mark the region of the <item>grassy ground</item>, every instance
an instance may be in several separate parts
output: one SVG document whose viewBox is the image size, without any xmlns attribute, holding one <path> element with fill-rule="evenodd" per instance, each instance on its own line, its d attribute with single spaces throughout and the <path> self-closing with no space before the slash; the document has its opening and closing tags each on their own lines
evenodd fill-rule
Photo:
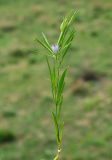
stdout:
<svg viewBox="0 0 112 160">
<path fill-rule="evenodd" d="M 78 10 L 75 25 L 77 31 L 76 36 L 70 51 L 66 58 L 66 62 L 70 67 L 66 80 L 65 99 L 63 107 L 63 115 L 65 123 L 65 129 L 64 133 L 62 159 L 65 160 L 112 160 L 112 59 L 111 48 L 112 38 L 111 33 L 112 29 L 111 25 L 112 13 L 112 0 L 78 0 L 76 1 L 60 0 L 55 1 L 51 0 L 47 1 L 43 0 L 0 0 L 0 160 L 52 160 L 56 150 L 55 140 L 50 112 L 53 106 L 49 88 L 48 70 L 47 69 L 45 60 L 43 56 L 44 52 L 35 42 L 34 40 L 43 30 L 49 37 L 52 43 L 54 44 L 59 32 L 59 26 L 63 16 L 72 8 Z"/>
</svg>

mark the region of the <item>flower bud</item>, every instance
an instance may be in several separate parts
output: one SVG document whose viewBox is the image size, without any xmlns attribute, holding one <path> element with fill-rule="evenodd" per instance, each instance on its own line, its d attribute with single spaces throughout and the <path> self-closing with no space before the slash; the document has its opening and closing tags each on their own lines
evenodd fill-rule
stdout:
<svg viewBox="0 0 112 160">
<path fill-rule="evenodd" d="M 57 53 L 59 50 L 59 46 L 56 44 L 52 45 L 51 47 L 54 53 Z"/>
</svg>

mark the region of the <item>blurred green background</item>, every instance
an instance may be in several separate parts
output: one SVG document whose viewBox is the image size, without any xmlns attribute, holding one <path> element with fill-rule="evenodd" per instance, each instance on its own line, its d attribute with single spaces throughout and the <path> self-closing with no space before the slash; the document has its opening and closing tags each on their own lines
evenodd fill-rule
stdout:
<svg viewBox="0 0 112 160">
<path fill-rule="evenodd" d="M 112 52 L 112 1 L 110 0 L 29 0 L 0 0 L 0 160 L 52 160 L 56 150 L 55 138 L 51 116 L 51 111 L 53 106 L 50 89 L 50 83 L 48 75 L 48 71 L 45 59 L 43 55 L 45 51 L 34 41 L 36 37 L 40 35 L 42 31 L 48 36 L 51 44 L 55 44 L 59 34 L 59 27 L 63 17 L 72 9 L 77 10 L 77 14 L 74 26 L 76 29 L 76 35 L 70 51 L 65 59 L 66 65 L 69 65 L 69 71 L 66 80 L 66 85 L 64 94 L 63 117 L 65 123 L 62 158 L 64 160 L 112 160 Z"/>
</svg>

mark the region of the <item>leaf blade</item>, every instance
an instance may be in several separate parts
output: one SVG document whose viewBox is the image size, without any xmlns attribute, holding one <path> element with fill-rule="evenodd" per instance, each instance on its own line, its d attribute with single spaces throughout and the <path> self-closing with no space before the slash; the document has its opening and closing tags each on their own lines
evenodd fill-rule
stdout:
<svg viewBox="0 0 112 160">
<path fill-rule="evenodd" d="M 44 41 L 51 52 L 53 53 L 51 47 L 47 38 L 43 32 L 42 33 L 42 34 Z"/>
<path fill-rule="evenodd" d="M 43 43 L 43 42 L 36 38 L 36 41 L 42 46 L 49 51 L 49 54 L 52 55 L 53 58 L 53 52 L 49 49 L 50 48 Z"/>
<path fill-rule="evenodd" d="M 54 76 L 51 69 L 49 61 L 46 55 L 46 59 L 49 71 L 51 83 L 51 86 L 53 98 L 54 100 L 54 85 L 53 87 Z"/>
<path fill-rule="evenodd" d="M 67 67 L 63 72 L 60 78 L 58 85 L 58 92 L 57 101 L 58 99 L 57 104 L 60 100 L 60 98 L 62 94 L 64 87 L 64 81 L 67 70 Z"/>
<path fill-rule="evenodd" d="M 54 112 L 52 112 L 52 114 L 55 126 L 56 132 L 57 142 L 60 143 L 60 137 L 59 128 L 58 124 L 57 119 Z"/>
</svg>

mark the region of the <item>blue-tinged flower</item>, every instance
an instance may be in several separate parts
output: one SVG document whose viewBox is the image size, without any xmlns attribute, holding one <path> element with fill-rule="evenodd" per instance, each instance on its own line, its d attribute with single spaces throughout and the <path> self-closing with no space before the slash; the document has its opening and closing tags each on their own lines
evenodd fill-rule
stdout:
<svg viewBox="0 0 112 160">
<path fill-rule="evenodd" d="M 57 53 L 59 50 L 59 45 L 55 44 L 51 46 L 52 49 L 54 53 Z"/>
</svg>

